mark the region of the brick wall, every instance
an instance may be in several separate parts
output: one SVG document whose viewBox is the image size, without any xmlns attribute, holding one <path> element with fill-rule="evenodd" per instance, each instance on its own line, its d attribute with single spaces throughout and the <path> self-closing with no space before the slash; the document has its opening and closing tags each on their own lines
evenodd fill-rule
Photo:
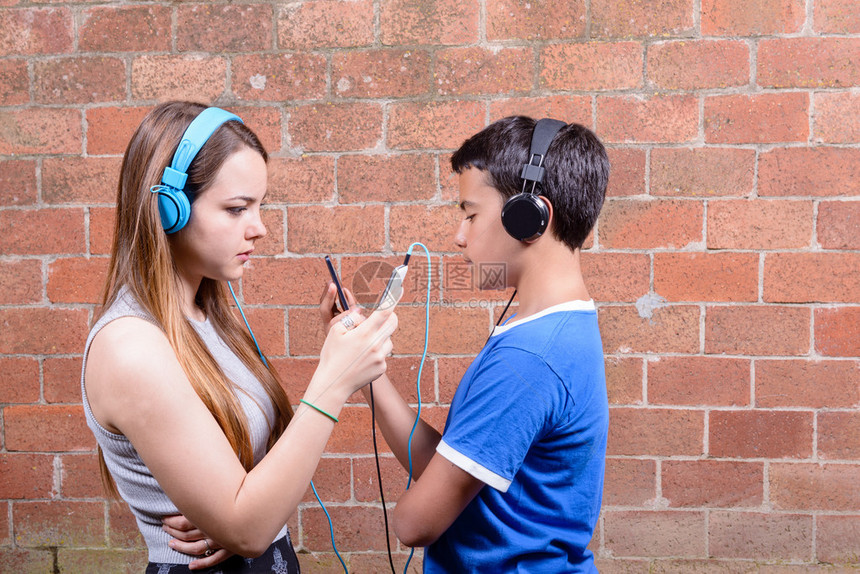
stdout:
<svg viewBox="0 0 860 574">
<path fill-rule="evenodd" d="M 398 260 L 412 240 L 424 241 L 433 252 L 430 353 L 421 390 L 427 418 L 441 426 L 458 377 L 482 343 L 503 293 L 483 294 L 447 283 L 458 261 L 452 240 L 457 192 L 447 159 L 462 140 L 494 119 L 515 113 L 558 117 L 592 127 L 608 145 L 613 166 L 608 200 L 583 260 L 589 286 L 599 305 L 612 407 L 604 508 L 592 545 L 603 572 L 803 572 L 830 563 L 852 572 L 860 562 L 860 114 L 860 6 L 853 0 L 327 0 L 231 3 L 0 0 L 0 532 L 0 572 L 138 571 L 146 556 L 127 509 L 102 499 L 92 437 L 84 423 L 78 386 L 82 347 L 106 267 L 115 183 L 124 146 L 140 118 L 158 100 L 184 98 L 217 103 L 241 114 L 273 154 L 266 238 L 241 287 L 249 318 L 296 399 L 311 374 L 322 337 L 314 306 L 327 275 L 320 256 L 331 252 L 347 282 L 366 262 Z M 366 405 L 346 407 L 315 479 L 333 514 L 336 538 L 353 572 L 384 571 L 387 563 Z M 337 572 L 323 515 L 309 494 L 290 523 L 306 572 Z M 405 304 L 390 371 L 412 401 L 422 338 L 423 309 Z M 386 455 L 382 463 L 389 502 L 403 491 L 405 473 Z M 426 283 L 415 283 L 406 302 L 418 300 Z M 400 568 L 407 554 L 394 542 Z"/>
</svg>

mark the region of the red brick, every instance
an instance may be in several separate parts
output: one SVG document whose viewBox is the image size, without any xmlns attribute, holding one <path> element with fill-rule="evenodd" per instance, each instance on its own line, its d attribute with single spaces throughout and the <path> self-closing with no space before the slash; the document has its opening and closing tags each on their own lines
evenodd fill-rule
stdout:
<svg viewBox="0 0 860 574">
<path fill-rule="evenodd" d="M 704 512 L 678 511 L 609 511 L 604 514 L 604 546 L 614 557 L 633 556 L 672 556 L 705 557 L 706 524 Z"/>
<path fill-rule="evenodd" d="M 318 308 L 307 309 L 303 308 L 291 308 L 287 311 L 288 331 L 288 351 L 291 356 L 318 356 L 323 343 L 325 339 L 325 335 Z M 301 393 L 295 396 L 296 402 L 304 392 L 302 387 Z M 284 373 L 288 372 L 278 369 Z M 284 381 L 289 383 L 289 379 Z"/>
<path fill-rule="evenodd" d="M 696 356 L 691 357 L 659 357 L 648 361 L 648 399 L 650 404 L 659 404 L 697 406 L 746 406 L 750 404 L 750 364 L 749 360 Z"/>
<path fill-rule="evenodd" d="M 29 80 L 27 66 L 27 61 L 22 59 L 10 59 L 0 61 L 0 105 L 9 106 L 22 104 L 26 104 L 30 101 L 29 92 Z"/>
<path fill-rule="evenodd" d="M 55 8 L 11 8 L 3 11 L 4 18 L 0 26 L 0 56 L 70 53 L 73 49 L 73 14 L 69 7 L 57 7 Z"/>
<path fill-rule="evenodd" d="M 749 51 L 746 43 L 738 41 L 704 40 L 674 41 L 655 44 L 648 47 L 647 62 L 647 75 L 650 81 L 659 88 L 671 90 L 693 90 L 723 88 L 748 85 L 750 78 Z"/>
<path fill-rule="evenodd" d="M 734 196 L 749 196 L 753 189 L 756 154 L 754 150 L 723 148 L 684 148 L 680 149 L 656 148 L 651 151 L 650 190 L 653 195 L 665 195 L 695 197 Z"/>
<path fill-rule="evenodd" d="M 473 354 L 478 352 L 486 341 L 490 331 L 490 318 L 487 310 L 478 308 L 431 307 L 430 316 L 429 352 L 443 354 Z M 398 307 L 399 328 L 392 338 L 397 353 L 421 353 L 424 345 L 425 311 L 422 307 Z"/>
<path fill-rule="evenodd" d="M 592 109 L 592 98 L 588 96 L 578 96 L 562 95 L 564 96 L 522 97 L 490 101 L 490 122 L 503 118 L 516 115 L 525 115 L 536 119 L 549 117 L 560 119 L 569 123 L 578 123 L 589 128 L 593 128 Z M 608 150 L 611 158 L 613 150 Z M 613 171 L 617 166 L 613 161 Z"/>
<path fill-rule="evenodd" d="M 352 481 L 351 460 L 347 458 L 331 458 L 327 457 L 320 460 L 313 477 L 313 483 L 320 498 L 326 505 L 331 502 L 340 503 L 347 502 L 351 497 L 350 486 Z M 309 486 L 303 498 L 304 502 L 316 502 L 313 490 Z"/>
<path fill-rule="evenodd" d="M 92 7 L 83 10 L 79 26 L 79 50 L 90 52 L 136 52 L 153 50 L 157 46 L 163 46 L 164 51 L 170 48 L 171 24 L 171 8 L 167 6 L 140 6 L 128 6 Z"/>
<path fill-rule="evenodd" d="M 774 360 L 756 362 L 756 406 L 762 407 L 849 408 L 860 403 L 860 364 L 846 361 L 834 361 Z"/>
<path fill-rule="evenodd" d="M 708 234 L 708 249 L 746 249 L 765 250 L 810 247 L 813 231 L 813 205 L 811 201 L 800 201 L 747 199 L 745 200 L 709 201 L 707 218 Z"/>
<path fill-rule="evenodd" d="M 698 138 L 699 106 L 698 97 L 683 95 L 663 95 L 647 98 L 636 96 L 615 96 L 597 97 L 597 132 L 605 142 L 638 142 L 671 143 L 690 142 Z"/>
<path fill-rule="evenodd" d="M 291 3 L 279 8 L 277 16 L 277 35 L 279 48 L 289 50 L 305 50 L 319 48 L 345 48 L 371 45 L 374 39 L 373 22 L 375 16 L 371 0 L 320 0 L 312 2 Z"/>
<path fill-rule="evenodd" d="M 62 456 L 61 473 L 61 493 L 64 498 L 97 498 L 103 496 L 102 482 L 100 476 L 98 457 L 93 454 Z"/>
<path fill-rule="evenodd" d="M 486 3 L 487 39 L 491 41 L 519 39 L 528 41 L 575 38 L 584 36 L 586 20 L 586 3 L 582 0 L 573 1 L 565 0 L 550 0 L 539 3 L 524 2 L 516 0 L 492 0 Z"/>
<path fill-rule="evenodd" d="M 0 372 L 4 372 L 3 383 L 0 387 L 0 403 L 30 403 L 38 401 L 40 395 L 39 372 L 39 363 L 33 358 L 1 357 L 0 362 Z"/>
<path fill-rule="evenodd" d="M 815 0 L 814 5 L 814 14 L 813 19 L 815 31 L 819 33 L 847 34 L 860 32 L 860 13 L 857 9 L 856 4 L 853 0 Z"/>
<path fill-rule="evenodd" d="M 849 92 L 825 93 L 816 93 L 814 101 L 815 106 L 813 116 L 814 123 L 813 132 L 815 142 L 832 143 L 853 143 L 860 142 L 860 122 L 855 118 L 860 117 L 860 95 Z"/>
<path fill-rule="evenodd" d="M 849 412 L 821 412 L 818 416 L 818 456 L 824 459 L 835 460 L 843 459 L 860 460 L 860 412 L 851 411 Z"/>
<path fill-rule="evenodd" d="M 640 88 L 643 84 L 643 52 L 642 45 L 636 42 L 590 42 L 586 43 L 548 45 L 542 49 L 540 56 L 541 64 L 540 84 L 542 88 L 554 90 L 611 90 Z"/>
<path fill-rule="evenodd" d="M 770 302 L 843 302 L 850 303 L 860 300 L 860 253 L 780 253 L 768 254 L 765 259 L 763 300 Z"/>
<path fill-rule="evenodd" d="M 432 102 L 408 102 L 391 104 L 387 143 L 391 149 L 435 148 L 454 149 L 458 147 L 468 138 L 485 127 L 485 108 L 481 103 L 470 101 L 436 101 Z"/>
<path fill-rule="evenodd" d="M 816 227 L 818 242 L 824 249 L 860 249 L 860 202 L 848 202 L 830 201 L 820 203 L 818 207 L 818 214 Z"/>
<path fill-rule="evenodd" d="M 819 562 L 842 564 L 856 564 L 860 550 L 860 516 L 827 516 L 821 515 L 816 518 L 816 557 Z"/>
<path fill-rule="evenodd" d="M 51 303 L 98 303 L 107 274 L 108 258 L 62 258 L 56 260 L 48 266 L 46 295 Z"/>
<path fill-rule="evenodd" d="M 607 455 L 650 456 L 697 456 L 703 454 L 704 412 L 696 410 L 660 409 L 652 408 L 629 408 L 615 407 L 609 412 L 612 423 L 609 428 Z"/>
<path fill-rule="evenodd" d="M 324 156 L 303 156 L 299 158 L 270 158 L 268 166 L 269 180 L 267 201 L 273 203 L 318 203 L 330 201 L 334 197 L 335 185 L 334 162 L 333 158 Z"/>
<path fill-rule="evenodd" d="M 606 302 L 633 302 L 643 294 L 648 292 L 650 287 L 650 261 L 648 256 L 644 254 L 596 252 L 583 252 L 581 260 L 583 275 L 591 297 L 597 301 Z"/>
<path fill-rule="evenodd" d="M 477 47 L 451 48 L 438 51 L 435 55 L 434 81 L 437 93 L 441 95 L 470 95 L 526 93 L 533 87 L 533 73 L 530 66 L 523 65 L 533 57 L 533 51 L 529 48 L 516 47 L 488 49 Z"/>
<path fill-rule="evenodd" d="M 110 253 L 114 230 L 115 208 L 90 208 L 89 211 L 90 253 L 97 255 L 109 255 Z"/>
<path fill-rule="evenodd" d="M 812 454 L 813 425 L 812 412 L 783 411 L 739 410 L 737 411 L 711 411 L 709 423 L 709 455 L 716 457 L 745 458 L 809 458 Z"/>
<path fill-rule="evenodd" d="M 116 189 L 120 174 L 121 158 L 69 157 L 60 158 L 44 158 L 42 169 L 42 197 L 45 202 L 53 204 L 74 203 L 112 203 L 116 196 Z"/>
<path fill-rule="evenodd" d="M 9 305 L 35 303 L 42 301 L 42 263 L 38 260 L 25 259 L 21 260 L 0 261 L 0 304 Z"/>
<path fill-rule="evenodd" d="M 701 0 L 701 34 L 706 35 L 735 36 L 754 36 L 800 32 L 802 26 L 806 18 L 804 0 Z"/>
<path fill-rule="evenodd" d="M 387 555 L 383 553 L 368 554 L 364 553 L 352 553 L 349 558 L 349 567 L 355 572 L 382 572 L 390 569 Z M 408 565 L 408 573 L 413 574 L 420 574 L 423 570 L 423 550 L 418 548 Z M 393 559 L 395 566 L 401 564 L 405 565 L 409 554 L 406 550 L 411 550 L 401 544 L 401 552 L 397 552 L 392 545 Z M 342 569 L 336 557 L 328 567 L 332 574 L 336 574 L 338 568 Z M 304 561 L 306 554 L 302 554 L 300 560 L 303 571 L 315 572 L 310 568 L 311 564 L 316 567 L 317 562 L 311 563 L 306 567 Z M 321 553 L 316 553 L 317 558 L 325 555 Z"/>
<path fill-rule="evenodd" d="M 380 205 L 364 207 L 342 206 L 332 208 L 313 206 L 298 206 L 288 208 L 288 250 L 294 253 L 333 253 L 356 252 L 378 252 L 382 250 L 385 242 L 384 233 L 384 208 Z"/>
<path fill-rule="evenodd" d="M 228 109 L 241 117 L 246 125 L 254 131 L 269 154 L 276 153 L 281 149 L 282 131 L 282 113 L 279 107 L 271 106 L 258 106 L 232 106 Z"/>
<path fill-rule="evenodd" d="M 69 253 L 80 253 L 85 250 L 84 239 L 84 226 L 83 211 L 79 209 L 44 209 L 36 211 L 0 211 L 0 251 L 5 254 L 38 255 Z"/>
<path fill-rule="evenodd" d="M 382 110 L 379 104 L 359 103 L 327 103 L 294 107 L 290 111 L 289 130 L 293 146 L 301 148 L 306 151 L 346 151 L 376 148 L 382 137 Z"/>
<path fill-rule="evenodd" d="M 431 85 L 431 54 L 424 50 L 391 49 L 341 52 L 333 54 L 332 67 L 332 86 L 335 94 L 340 97 L 375 98 L 388 98 L 420 95 L 429 93 Z"/>
<path fill-rule="evenodd" d="M 75 104 L 105 102 L 121 100 L 125 98 L 126 90 L 126 73 L 125 64 L 120 58 L 98 57 L 78 57 L 34 62 L 34 97 L 36 102 L 52 104 Z"/>
<path fill-rule="evenodd" d="M 461 216 L 459 209 L 451 204 L 437 206 L 415 205 L 392 206 L 389 213 L 390 239 L 391 248 L 397 251 L 405 252 L 413 242 L 419 241 L 432 251 L 450 251 L 454 249 L 453 237 Z"/>
<path fill-rule="evenodd" d="M 758 278 L 759 256 L 754 253 L 708 253 L 658 253 L 654 255 L 654 291 L 670 301 L 743 302 L 753 302 L 758 300 Z"/>
<path fill-rule="evenodd" d="M 119 155 L 123 154 L 134 132 L 150 108 L 146 107 L 104 107 L 86 109 L 87 137 L 86 145 L 88 155 Z"/>
<path fill-rule="evenodd" d="M 81 152 L 82 148 L 81 111 L 75 109 L 45 108 L 30 108 L 20 110 L 0 111 L 0 123 L 4 128 L 0 135 L 0 154 L 76 154 Z"/>
<path fill-rule="evenodd" d="M 810 313 L 808 309 L 794 307 L 764 306 L 756 305 L 739 307 L 725 306 L 715 306 L 706 308 L 705 323 L 705 352 L 711 354 L 772 355 L 798 355 L 807 354 L 809 350 Z"/>
<path fill-rule="evenodd" d="M 598 236 L 601 247 L 613 249 L 624 248 L 632 249 L 673 248 L 682 248 L 702 241 L 703 204 L 699 202 L 679 200 L 661 200 L 613 200 L 605 202 L 598 224 Z"/>
<path fill-rule="evenodd" d="M 857 487 L 860 482 L 860 465 L 854 464 L 772 463 L 770 469 L 770 494 L 775 510 L 819 510 L 843 512 L 860 510 L 860 491 Z"/>
<path fill-rule="evenodd" d="M 759 196 L 851 196 L 860 194 L 860 150 L 848 148 L 815 147 L 811 148 L 776 148 L 761 154 L 759 161 Z"/>
<path fill-rule="evenodd" d="M 244 308 L 245 315 L 251 327 L 264 354 L 268 356 L 277 356 L 286 354 L 285 321 L 284 310 L 279 308 Z M 241 320 L 241 317 L 237 315 L 237 319 Z"/>
<path fill-rule="evenodd" d="M 25 499 L 50 498 L 54 495 L 53 488 L 53 463 L 54 457 L 50 455 L 22 454 L 0 454 L 0 497 L 7 499 Z"/>
<path fill-rule="evenodd" d="M 761 41 L 758 46 L 757 69 L 757 83 L 763 87 L 780 88 L 843 88 L 855 86 L 860 82 L 860 67 L 856 62 L 856 55 L 860 50 L 860 38 L 780 38 Z"/>
<path fill-rule="evenodd" d="M 806 142 L 809 136 L 809 97 L 807 93 L 793 92 L 791 93 L 768 93 L 752 95 L 741 94 L 736 95 L 713 96 L 705 98 L 704 112 L 705 141 L 709 143 L 751 143 Z"/>
<path fill-rule="evenodd" d="M 87 324 L 87 311 L 82 309 L 10 308 L 0 310 L 0 353 L 13 354 L 63 354 L 80 352 L 88 331 Z"/>
<path fill-rule="evenodd" d="M 479 3 L 473 0 L 465 2 L 457 0 L 383 0 L 380 5 L 380 39 L 384 45 L 415 44 L 430 44 L 457 45 L 474 43 L 478 41 L 480 10 Z"/>
<path fill-rule="evenodd" d="M 38 573 L 51 572 L 54 566 L 54 553 L 53 549 L 45 549 L 29 550 L 7 547 L 0 554 L 0 571 L 7 572 L 25 572 L 34 574 Z M 0 506 L 0 508 L 4 513 L 0 520 L 6 521 L 6 506 Z"/>
<path fill-rule="evenodd" d="M 252 305 L 318 305 L 322 294 L 330 278 L 322 257 L 309 257 L 303 258 L 271 259 L 267 258 L 255 260 L 253 265 L 246 272 L 243 279 L 243 290 L 246 302 Z"/>
<path fill-rule="evenodd" d="M 8 206 L 31 205 L 35 203 L 37 199 L 36 161 L 27 160 L 12 160 L 0 160 L 0 206 Z"/>
<path fill-rule="evenodd" d="M 633 306 L 615 307 L 600 307 L 599 314 L 604 350 L 608 354 L 625 353 L 694 353 L 699 351 L 699 325 L 700 313 L 698 308 L 693 306 L 664 306 L 656 305 L 652 308 L 643 308 L 640 314 Z"/>
<path fill-rule="evenodd" d="M 148 562 L 148 556 L 146 550 L 131 550 L 112 548 L 97 548 L 93 549 L 85 548 L 75 549 L 58 549 L 57 554 L 57 565 L 60 572 L 111 572 L 131 574 L 135 572 L 141 572 L 146 569 Z"/>
<path fill-rule="evenodd" d="M 644 372 L 642 358 L 607 356 L 605 360 L 606 381 L 609 404 L 643 405 L 643 378 Z"/>
<path fill-rule="evenodd" d="M 619 197 L 645 194 L 645 173 L 646 155 L 644 150 L 639 149 L 609 148 L 607 151 L 611 166 L 610 176 L 606 194 L 607 197 Z"/>
<path fill-rule="evenodd" d="M 687 35 L 694 32 L 694 4 L 692 0 L 673 0 L 656 3 L 633 0 L 594 0 L 591 7 L 591 37 L 630 37 L 653 36 L 661 37 L 670 36 Z"/>
<path fill-rule="evenodd" d="M 353 487 L 355 491 L 355 499 L 360 502 L 381 503 L 376 463 L 375 458 L 355 458 L 353 462 Z M 396 502 L 404 492 L 409 472 L 392 456 L 383 456 L 379 459 L 384 494 L 386 503 Z M 377 431 L 378 441 L 381 437 L 381 433 Z M 381 518 L 381 507 L 379 510 Z"/>
<path fill-rule="evenodd" d="M 715 511 L 710 513 L 708 532 L 710 554 L 715 557 L 722 558 L 809 560 L 812 554 L 813 532 L 812 516 L 802 515 Z"/>
<path fill-rule="evenodd" d="M 63 357 L 51 358 L 44 358 L 43 365 L 43 374 L 44 378 L 43 391 L 45 400 L 50 403 L 81 403 L 81 379 L 82 357 L 68 358 Z"/>
<path fill-rule="evenodd" d="M 335 526 L 335 537 L 339 551 L 366 551 L 371 550 L 384 551 L 386 547 L 384 528 L 380 528 L 381 508 L 373 506 L 339 506 L 327 505 L 332 521 Z M 322 509 L 317 506 L 303 509 L 301 513 L 304 537 L 304 544 L 311 552 L 331 550 L 331 544 L 327 519 Z M 392 531 L 391 536 L 393 546 L 396 540 Z"/>
<path fill-rule="evenodd" d="M 51 502 L 26 502 L 16 503 L 13 508 L 13 519 L 15 526 L 15 540 L 18 547 L 27 547 L 57 546 L 62 547 L 98 546 L 103 544 L 105 536 L 104 503 L 96 502 L 49 501 Z"/>
<path fill-rule="evenodd" d="M 815 340 L 815 351 L 826 356 L 836 356 L 855 357 L 860 356 L 860 307 L 840 307 L 838 308 L 822 308 L 814 310 Z"/>
<path fill-rule="evenodd" d="M 137 526 L 136 520 L 125 502 L 121 501 L 114 501 L 108 503 L 109 513 L 109 544 L 114 547 L 130 548 L 147 549 Z"/>
<path fill-rule="evenodd" d="M 220 57 L 208 57 L 200 55 L 145 55 L 137 57 L 132 61 L 131 76 L 131 91 L 133 99 L 155 99 L 162 101 L 177 99 L 200 101 L 215 101 L 226 91 L 226 82 L 227 64 L 225 59 Z"/>
<path fill-rule="evenodd" d="M 474 357 L 440 357 L 437 359 L 438 369 L 439 402 L 443 404 L 450 404 L 452 400 L 461 379 L 470 365 Z"/>
<path fill-rule="evenodd" d="M 0 504 L 0 546 L 7 547 L 11 546 L 11 542 L 9 518 L 9 502 L 3 500 Z M 10 566 L 12 560 L 12 552 L 8 550 L 4 552 L 0 553 L 0 568 L 4 571 L 13 569 Z M 15 566 L 21 566 L 22 561 Z"/>
<path fill-rule="evenodd" d="M 323 56 L 315 54 L 254 54 L 245 56 L 237 56 L 233 59 L 232 70 L 232 90 L 240 100 L 281 102 L 288 100 L 323 98 L 326 90 L 326 62 Z M 237 30 L 244 31 L 240 26 Z"/>
<path fill-rule="evenodd" d="M 606 463 L 603 502 L 603 506 L 646 506 L 656 498 L 656 464 L 654 460 L 620 459 L 607 458 Z"/>
<path fill-rule="evenodd" d="M 83 408 L 79 406 L 51 406 L 35 405 L 33 406 L 11 406 L 3 409 L 6 434 L 6 448 L 10 451 L 52 452 L 61 451 L 89 451 L 95 448 L 95 440 L 85 421 Z"/>
<path fill-rule="evenodd" d="M 668 460 L 662 462 L 662 496 L 668 500 L 669 507 L 707 507 L 718 508 L 759 507 L 763 501 L 764 463 L 704 460 L 690 461 L 674 461 Z"/>
<path fill-rule="evenodd" d="M 271 48 L 273 35 L 272 24 L 272 6 L 257 4 L 231 5 L 192 4 L 177 6 L 176 47 L 180 51 L 243 52 L 267 50 Z M 253 34 L 247 33 L 253 29 Z"/>
<path fill-rule="evenodd" d="M 420 362 L 420 354 L 411 356 L 391 357 L 386 360 L 387 368 L 386 373 L 404 400 L 413 405 L 417 405 L 418 390 L 417 386 Z M 431 404 L 436 402 L 436 393 L 434 377 L 434 362 L 432 358 L 426 360 L 421 375 L 421 392 L 423 405 Z M 362 402 L 366 403 L 362 394 L 356 394 L 352 397 L 360 397 Z M 464 373 L 465 368 L 457 374 Z M 380 438 L 380 445 L 384 441 Z"/>
<path fill-rule="evenodd" d="M 264 207 L 261 212 L 262 220 L 267 230 L 267 235 L 262 239 L 257 241 L 254 252 L 257 257 L 264 255 L 276 255 L 283 254 L 285 250 L 284 233 L 284 224 L 285 214 L 283 208 L 266 208 Z"/>
<path fill-rule="evenodd" d="M 338 163 L 337 184 L 340 203 L 359 203 L 367 201 L 400 202 L 429 200 L 434 198 L 436 190 L 433 184 L 435 177 L 435 162 L 433 156 L 426 154 L 404 154 L 400 155 L 350 155 L 339 158 Z"/>
</svg>

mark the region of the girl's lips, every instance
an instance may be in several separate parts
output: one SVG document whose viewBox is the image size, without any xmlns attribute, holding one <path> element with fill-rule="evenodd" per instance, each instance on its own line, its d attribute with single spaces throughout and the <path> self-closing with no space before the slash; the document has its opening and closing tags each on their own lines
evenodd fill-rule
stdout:
<svg viewBox="0 0 860 574">
<path fill-rule="evenodd" d="M 249 251 L 238 254 L 237 257 L 243 262 L 247 262 L 250 258 L 250 256 L 253 251 L 254 250 L 249 250 Z"/>
</svg>

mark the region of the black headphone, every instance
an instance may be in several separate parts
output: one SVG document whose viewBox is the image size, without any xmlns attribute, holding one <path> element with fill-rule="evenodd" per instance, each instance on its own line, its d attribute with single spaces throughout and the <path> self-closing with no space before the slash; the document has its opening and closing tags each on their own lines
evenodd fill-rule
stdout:
<svg viewBox="0 0 860 574">
<path fill-rule="evenodd" d="M 545 118 L 536 123 L 532 136 L 529 160 L 522 168 L 523 190 L 507 200 L 501 212 L 502 223 L 507 232 L 516 239 L 522 241 L 536 238 L 543 234 L 549 222 L 549 208 L 539 197 L 537 186 L 543 181 L 546 171 L 543 165 L 546 154 L 555 135 L 568 124 L 562 121 Z M 527 191 L 528 182 L 532 182 L 531 190 Z"/>
</svg>

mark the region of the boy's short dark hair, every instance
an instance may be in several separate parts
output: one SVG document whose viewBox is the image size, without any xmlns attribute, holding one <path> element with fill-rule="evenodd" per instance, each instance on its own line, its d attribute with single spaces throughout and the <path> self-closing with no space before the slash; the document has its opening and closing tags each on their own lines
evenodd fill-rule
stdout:
<svg viewBox="0 0 860 574">
<path fill-rule="evenodd" d="M 545 162 L 546 174 L 543 184 L 538 186 L 538 191 L 550 201 L 555 211 L 550 232 L 573 249 L 580 248 L 596 222 L 604 200 L 609 174 L 609 163 L 605 147 L 591 130 L 579 124 L 570 124 L 558 131 L 547 152 Z M 452 169 L 458 174 L 469 168 L 476 168 L 488 174 L 488 184 L 495 188 L 506 199 L 522 191 L 524 182 L 520 175 L 524 164 L 528 162 L 532 135 L 537 120 L 523 116 L 513 116 L 496 121 L 465 141 L 451 158 Z"/>
</svg>

